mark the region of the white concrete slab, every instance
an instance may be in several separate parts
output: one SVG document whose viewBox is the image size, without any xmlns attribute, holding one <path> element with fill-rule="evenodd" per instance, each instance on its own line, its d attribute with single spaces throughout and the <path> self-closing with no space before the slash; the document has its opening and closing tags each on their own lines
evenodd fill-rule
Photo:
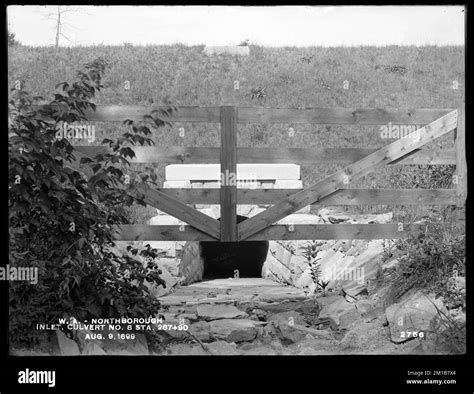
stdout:
<svg viewBox="0 0 474 394">
<path fill-rule="evenodd" d="M 293 224 L 293 225 L 302 224 L 317 224 L 321 223 L 321 218 L 317 215 L 301 213 L 296 213 L 286 217 L 275 223 L 276 224 L 288 225 Z M 187 227 L 186 223 L 169 215 L 159 215 L 150 219 L 149 224 L 152 225 L 179 225 L 183 224 Z M 250 217 L 254 216 L 264 211 L 264 208 L 258 208 L 252 209 L 250 213 L 247 205 L 242 205 L 237 210 L 237 214 Z M 200 209 L 201 212 L 216 219 L 220 217 L 220 206 L 216 205 L 207 205 L 205 209 Z"/>
<path fill-rule="evenodd" d="M 264 181 L 259 183 L 259 188 L 266 189 L 273 189 L 274 187 L 274 181 Z"/>
<path fill-rule="evenodd" d="M 268 163 L 258 164 L 248 164 L 242 163 L 237 165 L 237 180 L 296 180 L 300 179 L 300 166 L 295 164 Z M 220 164 L 172 164 L 165 167 L 165 176 L 167 181 L 216 181 L 220 180 Z"/>
<path fill-rule="evenodd" d="M 303 188 L 303 184 L 302 180 L 290 180 L 276 179 L 274 183 L 274 189 L 296 189 Z"/>
<path fill-rule="evenodd" d="M 294 224 L 292 225 L 303 224 L 317 224 L 321 223 L 321 220 L 319 216 L 310 214 L 302 214 L 296 213 L 291 215 L 290 215 L 276 222 L 276 224 L 283 224 L 287 225 Z"/>
<path fill-rule="evenodd" d="M 163 188 L 191 188 L 191 186 L 192 186 L 190 181 L 182 180 L 178 181 L 164 181 L 163 184 Z"/>
<path fill-rule="evenodd" d="M 222 186 L 220 181 L 207 181 L 205 182 L 191 181 L 191 188 L 201 188 L 218 189 Z M 255 181 L 256 182 L 237 181 L 237 188 L 239 189 L 243 188 L 244 189 L 256 189 L 263 188 L 261 182 Z M 167 181 L 168 187 L 172 187 L 173 183 L 171 182 L 178 182 L 175 184 L 180 184 L 178 183 L 183 181 Z"/>
</svg>

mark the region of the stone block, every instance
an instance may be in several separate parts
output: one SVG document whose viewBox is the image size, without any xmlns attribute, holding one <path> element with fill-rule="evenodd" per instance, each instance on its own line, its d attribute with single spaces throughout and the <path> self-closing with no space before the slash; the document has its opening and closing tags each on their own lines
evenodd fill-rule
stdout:
<svg viewBox="0 0 474 394">
<path fill-rule="evenodd" d="M 204 188 L 217 189 L 219 189 L 221 185 L 221 182 L 220 181 L 216 181 L 212 182 L 211 181 L 207 181 L 207 182 L 198 183 L 196 182 L 192 182 L 192 184 L 196 184 L 202 185 L 198 187 Z"/>
<path fill-rule="evenodd" d="M 240 318 L 247 318 L 248 314 L 232 305 L 199 305 L 197 308 L 197 315 L 205 320 L 231 319 Z"/>
<path fill-rule="evenodd" d="M 208 348 L 210 352 L 214 355 L 220 355 L 227 356 L 236 355 L 240 355 L 241 353 L 237 348 L 235 343 L 229 343 L 225 341 L 215 341 L 217 342 L 212 342 L 207 345 Z"/>
<path fill-rule="evenodd" d="M 341 329 L 346 329 L 350 326 L 357 320 L 360 318 L 360 315 L 353 303 L 349 303 L 342 297 L 333 302 L 326 304 L 322 309 L 319 315 L 320 319 L 328 318 L 336 328 L 337 327 Z M 320 301 L 318 298 L 318 302 Z"/>
<path fill-rule="evenodd" d="M 163 188 L 191 188 L 191 182 L 188 180 L 168 180 L 163 182 Z"/>
<path fill-rule="evenodd" d="M 432 321 L 437 318 L 439 313 L 446 313 L 446 310 L 441 300 L 436 298 L 432 295 L 427 296 L 420 292 L 411 296 L 407 299 L 396 304 L 390 305 L 385 311 L 390 330 L 391 338 L 392 342 L 401 343 L 414 338 L 413 332 L 419 333 L 421 331 L 426 335 L 432 328 Z"/>
<path fill-rule="evenodd" d="M 268 163 L 258 164 L 243 164 L 237 164 L 237 180 L 300 180 L 300 166 L 295 164 Z M 167 181 L 220 181 L 220 164 L 172 164 L 165 167 L 165 177 Z"/>
<path fill-rule="evenodd" d="M 61 355 L 64 356 L 76 356 L 81 354 L 81 353 L 77 344 L 75 341 L 67 337 L 62 331 L 58 330 L 56 331 L 58 343 Z"/>
<path fill-rule="evenodd" d="M 182 221 L 172 216 L 168 215 L 159 215 L 150 219 L 149 224 L 152 225 L 179 225 L 183 223 Z"/>
<path fill-rule="evenodd" d="M 260 184 L 260 188 L 265 189 L 273 189 L 274 187 L 274 181 L 262 181 Z"/>
<path fill-rule="evenodd" d="M 276 189 L 298 189 L 303 188 L 303 182 L 297 178 L 290 179 L 280 178 L 275 178 L 274 187 Z"/>
<path fill-rule="evenodd" d="M 186 285 L 202 280 L 203 275 L 204 271 L 204 263 L 200 255 L 199 244 L 198 242 L 187 242 L 185 246 L 181 252 L 181 256 L 179 264 L 179 276 L 184 277 L 184 281 L 180 284 Z"/>
</svg>

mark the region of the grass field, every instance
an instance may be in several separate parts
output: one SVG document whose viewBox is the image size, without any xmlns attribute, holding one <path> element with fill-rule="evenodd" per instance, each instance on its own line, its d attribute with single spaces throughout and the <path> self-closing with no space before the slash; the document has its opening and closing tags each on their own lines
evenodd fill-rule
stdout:
<svg viewBox="0 0 474 394">
<path fill-rule="evenodd" d="M 75 72 L 84 64 L 100 56 L 109 59 L 111 66 L 104 78 L 105 89 L 97 97 L 97 104 L 161 105 L 168 99 L 175 105 L 211 106 L 229 104 L 244 106 L 291 107 L 425 108 L 454 108 L 464 103 L 464 47 L 411 47 L 297 48 L 291 47 L 267 48 L 250 45 L 250 57 L 235 57 L 228 55 L 208 56 L 203 53 L 203 46 L 187 47 L 183 45 L 165 46 L 126 46 L 106 46 L 63 48 L 59 49 L 17 46 L 9 47 L 8 72 L 9 87 L 18 79 L 31 94 L 51 97 L 57 83 L 74 79 Z M 294 137 L 288 136 L 288 125 L 239 125 L 238 146 L 331 147 L 378 147 L 392 141 L 380 139 L 380 126 L 354 126 L 296 125 Z M 174 124 L 172 128 L 161 128 L 154 137 L 156 145 L 219 146 L 218 125 L 202 124 Z M 376 181 L 376 187 L 431 187 L 427 166 L 404 166 L 380 171 L 353 185 L 357 187 L 371 185 Z M 338 165 L 302 166 L 302 178 L 306 186 L 341 168 Z M 99 142 L 106 136 L 116 134 L 122 127 L 118 125 L 101 123 L 96 126 Z M 437 144 L 446 148 L 452 147 L 452 132 Z M 265 97 L 251 98 L 252 88 L 265 90 Z M 164 174 L 164 165 L 156 165 L 161 180 Z M 185 127 L 185 138 L 178 135 L 178 127 Z M 239 81 L 239 90 L 234 89 L 234 81 Z M 453 88 L 456 80 L 459 85 L 458 89 Z M 418 174 L 418 182 L 411 178 Z M 125 89 L 126 80 L 131 88 Z"/>
</svg>

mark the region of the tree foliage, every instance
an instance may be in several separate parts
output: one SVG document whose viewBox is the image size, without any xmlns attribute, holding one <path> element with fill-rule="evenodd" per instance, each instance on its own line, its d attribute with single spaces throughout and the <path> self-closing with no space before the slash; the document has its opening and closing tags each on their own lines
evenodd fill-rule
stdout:
<svg viewBox="0 0 474 394">
<path fill-rule="evenodd" d="M 12 32 L 8 32 L 8 46 L 13 46 L 20 45 L 20 42 L 14 37 L 16 36 L 15 33 Z"/>
<path fill-rule="evenodd" d="M 13 89 L 9 103 L 9 198 L 10 266 L 37 268 L 39 281 L 36 285 L 25 282 L 10 282 L 10 329 L 12 342 L 32 344 L 41 337 L 33 328 L 38 323 L 57 323 L 57 318 L 73 316 L 80 320 L 87 320 L 94 317 L 146 317 L 157 313 L 160 304 L 150 294 L 145 282 L 164 285 L 156 264 L 157 251 L 149 247 L 139 250 L 130 246 L 128 252 L 119 252 L 114 243 L 113 224 L 127 224 L 126 207 L 134 203 L 144 205 L 143 196 L 134 190 L 139 182 L 154 182 L 156 175 L 149 167 L 139 176 L 131 170 L 129 160 L 135 156 L 133 145 L 152 145 L 150 127 L 160 127 L 166 123 L 159 116 L 171 113 L 172 108 L 148 116 L 141 122 L 125 121 L 130 130 L 117 139 L 106 139 L 101 142 L 109 146 L 109 153 L 81 158 L 80 164 L 84 171 L 78 168 L 75 148 L 67 138 L 56 138 L 56 132 L 66 123 L 82 122 L 86 120 L 85 111 L 96 109 L 92 99 L 102 88 L 101 79 L 108 62 L 100 58 L 87 64 L 77 74 L 77 80 L 72 83 L 63 82 L 57 86 L 58 91 L 48 105 L 36 106 L 41 97 L 31 97 L 26 91 Z"/>
</svg>

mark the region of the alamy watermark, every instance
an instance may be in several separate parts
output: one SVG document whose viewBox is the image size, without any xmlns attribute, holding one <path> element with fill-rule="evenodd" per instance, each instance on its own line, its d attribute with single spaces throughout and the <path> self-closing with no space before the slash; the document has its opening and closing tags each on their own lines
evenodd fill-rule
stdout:
<svg viewBox="0 0 474 394">
<path fill-rule="evenodd" d="M 67 139 L 70 141 L 74 139 L 81 140 L 86 140 L 89 142 L 95 142 L 95 125 L 85 124 L 69 124 L 65 122 L 58 127 L 55 137 L 59 140 L 63 139 Z"/>
<path fill-rule="evenodd" d="M 241 173 L 237 174 L 228 170 L 224 171 L 226 172 L 220 174 L 220 181 L 222 186 L 237 186 L 245 188 L 254 189 L 258 187 L 257 175 L 253 173 Z"/>
<path fill-rule="evenodd" d="M 0 267 L 0 281 L 27 281 L 35 285 L 38 283 L 38 267 L 11 267 L 8 263 L 5 267 Z"/>
<path fill-rule="evenodd" d="M 380 137 L 383 139 L 391 139 L 410 138 L 416 141 L 420 139 L 420 134 L 421 134 L 420 130 L 424 127 L 420 125 L 394 125 L 389 121 L 388 125 L 384 125 L 380 127 Z"/>
<path fill-rule="evenodd" d="M 344 268 L 342 269 L 335 266 L 330 269 L 331 270 L 326 271 L 321 279 L 324 281 L 355 281 L 361 284 L 365 282 L 365 272 L 364 267 L 348 268 Z"/>
</svg>

